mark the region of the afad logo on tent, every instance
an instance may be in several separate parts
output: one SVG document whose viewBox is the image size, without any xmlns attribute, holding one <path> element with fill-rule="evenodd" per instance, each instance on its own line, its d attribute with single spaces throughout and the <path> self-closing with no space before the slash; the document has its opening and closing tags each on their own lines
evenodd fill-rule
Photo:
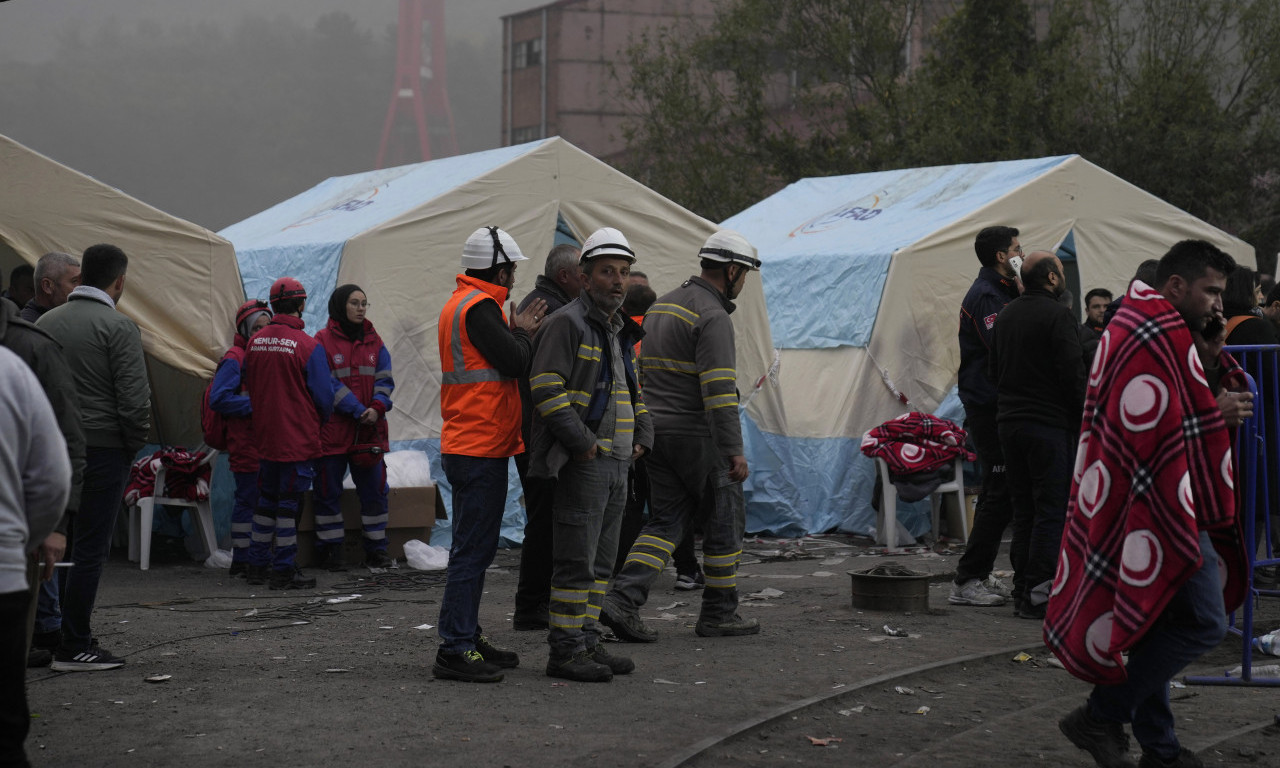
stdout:
<svg viewBox="0 0 1280 768">
<path fill-rule="evenodd" d="M 378 195 L 381 187 L 376 187 L 368 192 L 348 199 L 320 212 L 310 215 L 284 228 L 285 230 L 307 226 L 342 212 L 354 212 L 374 204 L 373 198 Z"/>
<path fill-rule="evenodd" d="M 788 237 L 794 237 L 799 234 L 814 234 L 826 231 L 849 222 L 870 220 L 879 215 L 883 210 L 878 207 L 881 198 L 879 194 L 872 194 L 858 200 L 840 206 L 808 221 L 790 232 Z"/>
</svg>

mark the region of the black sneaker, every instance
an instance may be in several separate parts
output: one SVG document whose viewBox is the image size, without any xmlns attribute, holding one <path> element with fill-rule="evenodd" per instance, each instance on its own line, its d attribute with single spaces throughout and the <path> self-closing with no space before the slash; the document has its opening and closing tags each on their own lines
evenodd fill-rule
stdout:
<svg viewBox="0 0 1280 768">
<path fill-rule="evenodd" d="M 269 580 L 269 589 L 275 590 L 312 589 L 316 587 L 316 579 L 312 577 L 307 577 L 296 567 L 287 571 L 272 571 Z"/>
<path fill-rule="evenodd" d="M 1139 768 L 1204 768 L 1205 764 L 1196 754 L 1185 748 L 1180 748 L 1179 754 L 1170 760 L 1165 760 L 1152 752 L 1145 750 L 1138 764 Z"/>
<path fill-rule="evenodd" d="M 705 578 L 703 572 L 699 572 L 687 574 L 679 574 L 673 587 L 678 590 L 687 591 L 700 590 L 705 588 Z"/>
<path fill-rule="evenodd" d="M 546 669 L 546 676 L 561 678 L 581 682 L 607 682 L 612 679 L 613 673 L 608 665 L 593 660 L 589 651 L 581 650 L 568 657 L 558 657 L 553 655 L 549 658 Z"/>
<path fill-rule="evenodd" d="M 53 652 L 47 649 L 32 647 L 29 652 L 26 664 L 27 668 L 42 668 L 50 665 L 53 659 Z"/>
<path fill-rule="evenodd" d="M 517 606 L 512 619 L 512 628 L 517 631 L 544 631 L 550 628 L 548 617 L 549 605 L 544 602 L 531 611 L 522 610 Z"/>
<path fill-rule="evenodd" d="M 504 675 L 501 668 L 485 660 L 479 652 L 474 650 L 456 654 L 448 654 L 439 650 L 432 668 L 432 673 L 435 678 L 471 682 L 491 683 L 503 681 Z"/>
<path fill-rule="evenodd" d="M 647 627 L 637 614 L 621 611 L 606 604 L 602 609 L 599 619 L 601 623 L 610 628 L 619 639 L 629 642 L 655 642 L 658 638 L 658 634 Z"/>
<path fill-rule="evenodd" d="M 345 572 L 347 569 L 344 560 L 343 545 L 339 543 L 337 544 L 329 544 L 318 547 L 317 558 L 317 567 L 322 568 L 330 572 Z"/>
<path fill-rule="evenodd" d="M 74 651 L 61 646 L 55 651 L 50 670 L 61 672 L 100 671 L 115 669 L 125 665 L 124 659 L 118 658 L 95 644 L 85 651 Z"/>
<path fill-rule="evenodd" d="M 228 570 L 228 577 L 233 578 L 246 577 L 249 566 L 248 562 L 240 561 L 233 561 Z"/>
<path fill-rule="evenodd" d="M 1120 723 L 1111 723 L 1097 720 L 1088 713 L 1087 704 L 1074 710 L 1059 721 L 1059 729 L 1075 746 L 1090 753 L 1096 764 L 1102 768 L 1134 768 L 1135 764 L 1128 758 L 1129 738 Z"/>
<path fill-rule="evenodd" d="M 485 661 L 499 668 L 516 668 L 519 664 L 519 658 L 517 653 L 511 651 L 499 649 L 491 644 L 488 638 L 482 634 L 475 637 L 475 648 L 481 655 Z"/>
<path fill-rule="evenodd" d="M 634 662 L 629 658 L 611 655 L 605 648 L 603 643 L 598 643 L 587 651 L 590 659 L 598 663 L 607 666 L 614 675 L 630 674 L 635 668 Z"/>
<path fill-rule="evenodd" d="M 751 635 L 759 633 L 761 627 L 755 618 L 744 619 L 736 614 L 726 620 L 713 622 L 699 619 L 695 626 L 695 631 L 698 636 L 707 637 L 740 636 Z"/>
<path fill-rule="evenodd" d="M 267 583 L 270 570 L 269 566 L 258 566 L 250 564 L 246 566 L 245 576 L 247 585 L 263 585 Z"/>
<path fill-rule="evenodd" d="M 388 554 L 385 550 L 377 550 L 366 553 L 364 565 L 371 570 L 384 570 L 392 568 L 395 562 Z"/>
<path fill-rule="evenodd" d="M 1043 603 L 1036 605 L 1032 604 L 1029 600 L 1024 600 L 1018 604 L 1014 614 L 1019 618 L 1042 621 L 1045 619 L 1047 610 L 1047 603 Z"/>
</svg>

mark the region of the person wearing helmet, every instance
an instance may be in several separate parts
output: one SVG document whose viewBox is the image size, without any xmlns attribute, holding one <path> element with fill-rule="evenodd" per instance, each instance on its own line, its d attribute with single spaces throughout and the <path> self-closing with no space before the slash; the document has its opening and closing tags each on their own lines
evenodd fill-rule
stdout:
<svg viewBox="0 0 1280 768">
<path fill-rule="evenodd" d="M 528 474 L 528 450 L 516 456 L 516 465 L 521 480 L 526 516 L 512 620 L 512 628 L 518 631 L 536 631 L 548 629 L 548 610 L 552 569 L 551 535 L 552 531 L 551 515 L 554 496 L 554 480 L 533 477 Z M 553 247 L 547 255 L 543 273 L 537 277 L 535 287 L 520 304 L 519 309 L 540 298 L 546 302 L 546 314 L 550 315 L 577 298 L 581 290 L 580 248 L 574 244 L 562 243 Z M 528 378 L 522 378 L 519 383 L 522 402 L 522 435 L 527 447 L 531 444 L 533 410 Z"/>
<path fill-rule="evenodd" d="M 535 340 L 530 385 L 535 411 L 529 471 L 530 476 L 554 479 L 551 588 L 550 592 L 547 675 L 583 682 L 604 682 L 635 669 L 632 660 L 609 655 L 601 641 L 597 620 L 614 563 L 632 463 L 652 447 L 652 425 L 640 393 L 635 367 L 634 346 L 644 334 L 639 325 L 620 311 L 626 292 L 628 273 L 636 258 L 623 233 L 607 226 L 595 232 L 584 242 L 580 261 L 583 288 L 577 299 L 549 318 Z"/>
<path fill-rule="evenodd" d="M 431 671 L 435 678 L 475 682 L 497 682 L 503 680 L 503 669 L 519 666 L 517 654 L 494 647 L 480 629 L 478 616 L 485 572 L 496 554 L 506 500 L 507 472 L 511 458 L 525 449 L 521 436 L 521 405 L 517 380 L 528 372 L 531 355 L 531 337 L 540 325 L 547 303 L 539 298 L 517 313 L 513 305 L 510 325 L 501 310 L 514 283 L 517 263 L 527 260 L 509 234 L 493 225 L 473 231 L 464 246 L 455 290 L 438 319 L 438 342 L 442 376 L 440 394 L 442 417 L 441 460 L 452 494 L 452 544 L 438 624 L 441 642 Z"/>
<path fill-rule="evenodd" d="M 231 521 L 232 559 L 229 575 L 235 577 L 247 575 L 253 516 L 259 500 L 258 485 L 260 457 L 253 431 L 251 402 L 244 389 L 243 374 L 246 349 L 250 338 L 268 324 L 272 315 L 266 302 L 255 299 L 242 304 L 236 314 L 233 342 L 218 364 L 209 392 L 209 407 L 225 417 L 229 463 L 235 482 L 235 495 Z"/>
<path fill-rule="evenodd" d="M 343 562 L 344 520 L 338 503 L 348 466 L 360 501 L 365 565 L 372 570 L 388 569 L 393 563 L 387 552 L 388 492 L 386 464 L 382 456 L 390 449 L 386 413 L 391 409 L 394 384 L 390 355 L 366 314 L 368 303 L 365 293 L 356 285 L 347 284 L 335 289 L 328 302 L 329 322 L 315 337 L 325 350 L 333 375 L 340 383 L 340 395 L 348 391 L 354 396 L 359 412 L 345 413 L 340 405 L 321 433 L 322 455 L 316 462 L 315 500 L 318 555 L 322 566 L 331 571 L 345 570 Z"/>
<path fill-rule="evenodd" d="M 703 544 L 705 582 L 700 615 L 694 629 L 699 636 L 734 636 L 758 633 L 758 621 L 739 617 L 735 578 L 746 520 L 742 484 L 748 474 L 739 423 L 734 330 L 729 316 L 749 274 L 761 265 L 748 241 L 735 231 L 723 230 L 714 233 L 699 251 L 701 273 L 658 299 L 646 315 L 641 363 L 644 392 L 651 413 L 655 435 L 653 453 L 645 459 L 650 481 L 651 517 L 631 549 L 604 602 L 600 620 L 626 642 L 653 642 L 658 636 L 641 621 L 637 610 L 646 603 L 651 583 L 662 572 L 699 510 L 706 509 Z"/>
<path fill-rule="evenodd" d="M 247 579 L 250 584 L 269 582 L 270 589 L 307 589 L 315 587 L 316 579 L 304 575 L 294 562 L 297 549 L 296 525 L 302 496 L 311 486 L 314 474 L 313 462 L 320 454 L 320 429 L 333 411 L 337 392 L 324 349 L 305 332 L 302 317 L 307 298 L 306 290 L 295 278 L 281 276 L 270 288 L 270 304 L 275 314 L 267 326 L 250 339 L 244 361 L 244 389 L 254 407 L 254 431 L 260 456 L 259 475 L 259 502 L 253 519 Z M 274 535 L 274 555 L 270 550 Z"/>
</svg>

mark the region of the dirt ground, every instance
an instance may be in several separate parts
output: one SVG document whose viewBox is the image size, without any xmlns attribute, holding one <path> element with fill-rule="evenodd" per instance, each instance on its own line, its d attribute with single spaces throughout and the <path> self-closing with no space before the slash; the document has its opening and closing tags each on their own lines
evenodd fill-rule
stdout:
<svg viewBox="0 0 1280 768">
<path fill-rule="evenodd" d="M 545 677 L 545 635 L 509 627 L 520 550 L 501 550 L 487 578 L 481 621 L 495 643 L 519 651 L 522 663 L 499 685 L 436 681 L 430 677 L 438 612 L 442 575 L 404 570 L 381 576 L 318 573 L 319 590 L 276 593 L 187 562 L 156 563 L 145 573 L 116 553 L 103 578 L 94 628 L 103 645 L 129 662 L 119 671 L 68 674 L 32 669 L 27 678 L 33 720 L 28 755 L 36 766 L 307 766 L 325 764 L 372 766 L 753 765 L 1092 765 L 1057 732 L 1056 720 L 1083 700 L 1088 688 L 1051 664 L 1041 644 L 1039 623 L 1016 618 L 1008 608 L 949 607 L 945 599 L 957 557 L 925 551 L 886 557 L 847 537 L 748 541 L 740 576 L 744 615 L 758 617 L 763 632 L 752 637 L 703 639 L 693 634 L 697 594 L 673 591 L 673 572 L 662 575 L 641 615 L 662 635 L 656 644 L 612 644 L 611 653 L 632 656 L 638 669 L 607 684 L 574 684 Z M 1175 692 L 1183 741 L 1212 765 L 1280 765 L 1277 689 L 1191 686 Z M 890 561 L 933 575 L 928 612 L 884 613 L 852 609 L 850 572 Z M 1230 639 L 1202 667 L 1216 673 L 1239 663 L 1239 640 Z M 1264 602 L 1262 624 L 1280 626 L 1280 610 Z"/>
</svg>

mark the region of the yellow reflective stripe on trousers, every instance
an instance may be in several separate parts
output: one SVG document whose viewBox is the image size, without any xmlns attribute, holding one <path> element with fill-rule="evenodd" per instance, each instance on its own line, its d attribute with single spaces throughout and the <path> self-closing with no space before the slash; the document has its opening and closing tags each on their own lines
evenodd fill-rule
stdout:
<svg viewBox="0 0 1280 768">
<path fill-rule="evenodd" d="M 703 558 L 704 566 L 713 568 L 722 567 L 730 567 L 736 565 L 740 558 L 741 554 L 741 550 L 732 553 L 721 555 L 712 555 L 704 553 Z"/>
</svg>

